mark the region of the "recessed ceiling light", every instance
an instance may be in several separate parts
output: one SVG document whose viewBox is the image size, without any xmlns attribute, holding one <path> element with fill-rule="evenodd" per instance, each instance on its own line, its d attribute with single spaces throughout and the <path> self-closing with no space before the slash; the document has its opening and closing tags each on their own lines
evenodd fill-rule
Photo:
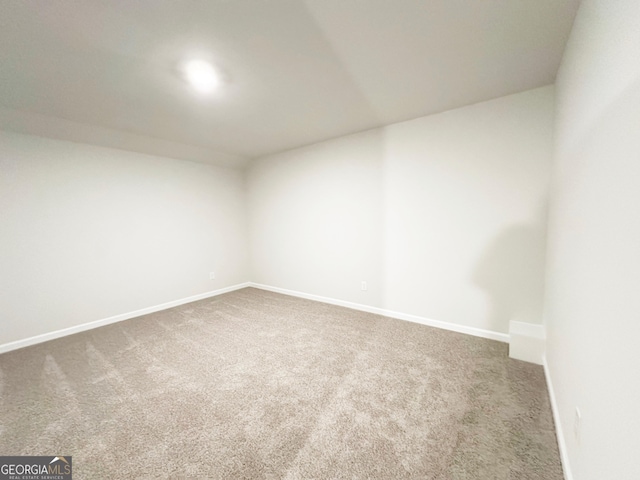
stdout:
<svg viewBox="0 0 640 480">
<path fill-rule="evenodd" d="M 205 94 L 213 92 L 220 84 L 220 79 L 213 66 L 208 62 L 201 60 L 192 60 L 185 63 L 183 67 L 183 71 L 185 78 L 191 85 L 194 89 L 201 93 Z"/>
</svg>

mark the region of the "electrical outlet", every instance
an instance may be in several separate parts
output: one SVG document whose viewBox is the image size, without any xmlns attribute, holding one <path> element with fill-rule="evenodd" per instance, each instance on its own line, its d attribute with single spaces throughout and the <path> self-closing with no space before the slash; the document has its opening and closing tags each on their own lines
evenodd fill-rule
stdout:
<svg viewBox="0 0 640 480">
<path fill-rule="evenodd" d="M 578 407 L 575 408 L 574 425 L 574 437 L 578 444 L 579 444 L 580 440 L 581 420 L 581 413 Z"/>
<path fill-rule="evenodd" d="M 361 289 L 362 291 L 366 291 L 367 289 L 367 283 L 366 281 L 362 281 L 361 284 Z"/>
<path fill-rule="evenodd" d="M 210 272 L 209 276 L 210 280 L 214 280 L 215 278 L 215 272 Z"/>
</svg>

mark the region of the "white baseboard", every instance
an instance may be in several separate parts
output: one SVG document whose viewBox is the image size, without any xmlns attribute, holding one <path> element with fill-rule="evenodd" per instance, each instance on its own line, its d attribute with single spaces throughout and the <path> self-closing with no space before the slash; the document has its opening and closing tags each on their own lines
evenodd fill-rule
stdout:
<svg viewBox="0 0 640 480">
<path fill-rule="evenodd" d="M 7 343 L 0 345 L 0 353 L 3 353 L 73 334 L 107 325 L 140 316 L 171 308 L 188 303 L 216 296 L 222 294 L 250 286 L 248 282 L 184 298 L 122 314 L 51 332 Z"/>
<path fill-rule="evenodd" d="M 565 480 L 574 480 L 571 471 L 567 448 L 561 422 L 560 421 L 560 416 L 555 394 L 547 361 L 546 354 L 544 354 L 542 363 L 546 380 L 555 427 L 560 456 Z"/>
<path fill-rule="evenodd" d="M 535 324 L 511 320 L 509 326 L 509 356 L 515 359 L 537 364 L 542 365 L 545 351 L 546 337 L 545 329 L 544 325 L 539 324 Z"/>
<path fill-rule="evenodd" d="M 427 318 L 366 305 L 296 291 L 250 282 L 248 286 L 264 290 L 307 299 L 339 306 L 393 318 L 412 322 L 443 329 L 508 343 L 510 338 L 508 334 L 491 331 Z"/>
</svg>

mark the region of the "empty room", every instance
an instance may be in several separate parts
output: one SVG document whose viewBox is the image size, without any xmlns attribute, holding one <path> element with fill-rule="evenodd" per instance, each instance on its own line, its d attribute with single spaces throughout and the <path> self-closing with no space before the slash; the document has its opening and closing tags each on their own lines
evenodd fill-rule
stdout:
<svg viewBox="0 0 640 480">
<path fill-rule="evenodd" d="M 0 480 L 181 478 L 224 479 L 640 480 L 640 180 L 640 2 L 636 0 L 0 0 Z"/>
</svg>

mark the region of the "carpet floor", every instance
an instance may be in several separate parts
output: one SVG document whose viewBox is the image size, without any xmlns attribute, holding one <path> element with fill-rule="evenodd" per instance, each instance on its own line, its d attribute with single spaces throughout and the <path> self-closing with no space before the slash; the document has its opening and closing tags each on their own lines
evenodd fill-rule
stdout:
<svg viewBox="0 0 640 480">
<path fill-rule="evenodd" d="M 485 479 L 563 479 L 543 368 L 508 358 L 506 344 L 293 297 L 248 288 L 0 355 L 0 455 L 72 455 L 75 479 L 205 478 L 210 479 Z"/>
</svg>

